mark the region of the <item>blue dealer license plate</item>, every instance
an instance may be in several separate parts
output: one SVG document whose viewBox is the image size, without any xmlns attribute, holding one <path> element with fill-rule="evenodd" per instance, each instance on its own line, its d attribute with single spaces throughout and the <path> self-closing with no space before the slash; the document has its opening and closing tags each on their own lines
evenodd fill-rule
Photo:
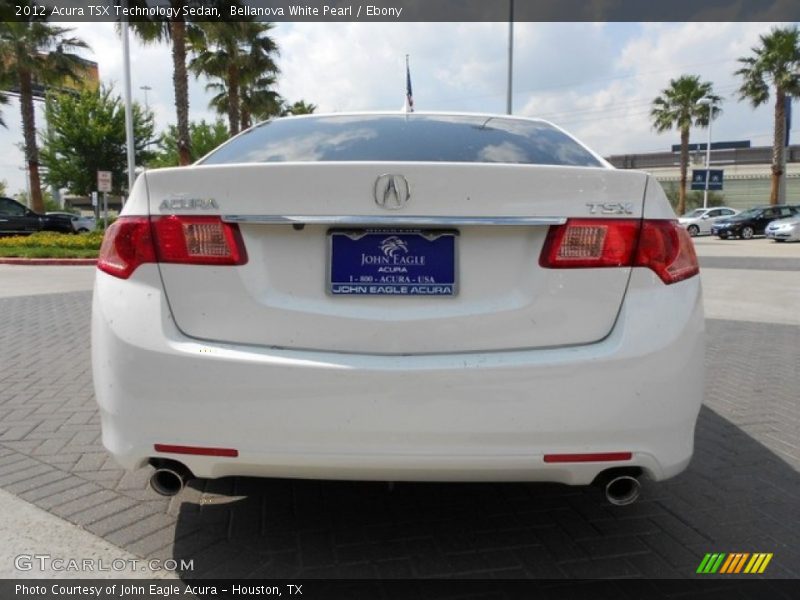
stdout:
<svg viewBox="0 0 800 600">
<path fill-rule="evenodd" d="M 333 230 L 329 232 L 330 246 L 328 292 L 334 295 L 448 296 L 454 296 L 457 292 L 456 245 L 457 231 L 399 230 L 367 230 L 349 231 Z"/>
</svg>

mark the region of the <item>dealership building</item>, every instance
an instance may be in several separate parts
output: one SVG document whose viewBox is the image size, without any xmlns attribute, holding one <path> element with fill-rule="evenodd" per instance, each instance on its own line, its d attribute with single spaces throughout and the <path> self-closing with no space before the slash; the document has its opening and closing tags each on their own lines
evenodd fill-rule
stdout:
<svg viewBox="0 0 800 600">
<path fill-rule="evenodd" d="M 750 147 L 750 142 L 721 142 L 711 144 L 711 170 L 720 169 L 724 172 L 722 190 L 713 193 L 723 197 L 724 204 L 733 208 L 742 209 L 769 203 L 771 184 L 772 146 Z M 680 181 L 680 151 L 678 146 L 673 146 L 672 151 L 641 154 L 614 155 L 606 158 L 616 167 L 622 169 L 637 169 L 649 172 L 666 188 L 678 186 Z M 786 147 L 786 204 L 800 204 L 800 144 Z M 693 169 L 705 169 L 706 144 L 690 144 L 690 161 L 688 177 L 690 183 Z"/>
</svg>

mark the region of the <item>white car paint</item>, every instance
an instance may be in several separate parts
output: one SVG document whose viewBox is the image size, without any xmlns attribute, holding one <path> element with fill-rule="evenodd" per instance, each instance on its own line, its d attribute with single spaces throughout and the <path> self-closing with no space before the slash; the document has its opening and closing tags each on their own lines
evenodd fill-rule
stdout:
<svg viewBox="0 0 800 600">
<path fill-rule="evenodd" d="M 95 231 L 96 227 L 96 221 L 94 217 L 90 216 L 77 215 L 77 214 L 65 212 L 47 212 L 46 215 L 61 215 L 70 217 L 74 231 L 79 233 Z"/>
<path fill-rule="evenodd" d="M 340 163 L 227 164 L 149 171 L 139 177 L 120 218 L 147 219 L 175 212 L 165 198 L 214 198 L 216 206 L 182 211 L 194 215 L 298 215 L 313 222 L 314 218 L 405 219 L 534 219 L 534 225 L 473 224 L 457 226 L 460 291 L 456 297 L 332 297 L 325 293 L 327 226 L 239 222 L 247 262 L 233 266 L 144 263 L 126 279 L 99 270 L 97 274 L 92 317 L 93 372 L 105 446 L 125 468 L 139 468 L 152 459 L 181 461 L 198 477 L 247 476 L 395 480 L 520 480 L 588 484 L 608 468 L 635 468 L 659 481 L 683 471 L 692 456 L 695 424 L 703 395 L 704 323 L 699 275 L 667 284 L 650 268 L 639 266 L 558 269 L 539 265 L 553 219 L 600 219 L 598 227 L 664 223 L 676 219 L 659 184 L 647 174 L 610 168 L 462 163 Z M 390 213 L 377 206 L 372 195 L 377 176 L 402 172 L 414 190 L 406 209 Z M 157 444 L 235 450 L 237 456 L 214 456 L 155 450 Z M 591 204 L 612 204 L 627 201 L 626 214 L 590 215 Z M 577 454 L 631 453 L 628 459 L 578 459 Z M 553 455 L 571 455 L 567 462 L 555 461 Z"/>
<path fill-rule="evenodd" d="M 685 227 L 692 236 L 701 235 L 710 235 L 713 223 L 721 219 L 731 217 L 740 211 L 727 207 L 711 207 L 709 208 L 698 208 L 684 215 L 679 218 L 679 223 Z"/>
</svg>

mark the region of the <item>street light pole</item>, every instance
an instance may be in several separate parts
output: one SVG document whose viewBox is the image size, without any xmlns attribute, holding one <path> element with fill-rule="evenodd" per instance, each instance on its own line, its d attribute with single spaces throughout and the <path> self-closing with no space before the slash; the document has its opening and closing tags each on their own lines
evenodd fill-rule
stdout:
<svg viewBox="0 0 800 600">
<path fill-rule="evenodd" d="M 514 0 L 509 0 L 509 22 L 508 45 L 508 61 L 507 84 L 506 113 L 511 115 L 513 107 L 512 98 L 513 70 L 513 35 L 514 13 Z"/>
<path fill-rule="evenodd" d="M 144 95 L 145 109 L 146 112 L 150 112 L 149 111 L 148 92 L 152 90 L 152 87 L 151 87 L 147 85 L 143 85 L 145 86 L 140 86 L 140 88 L 139 89 L 144 91 Z"/>
<path fill-rule="evenodd" d="M 710 176 L 711 137 L 712 133 L 713 109 L 713 101 L 709 98 L 702 98 L 696 103 L 699 105 L 708 107 L 709 117 L 707 132 L 707 141 L 705 165 L 706 173 L 703 204 L 703 209 L 708 208 L 708 199 Z"/>
<path fill-rule="evenodd" d="M 135 176 L 134 136 L 133 125 L 130 61 L 129 40 L 129 29 L 127 19 L 122 19 L 122 26 L 123 56 L 124 81 L 125 119 L 126 133 L 127 156 L 128 176 L 128 193 L 129 195 L 133 187 Z"/>
</svg>

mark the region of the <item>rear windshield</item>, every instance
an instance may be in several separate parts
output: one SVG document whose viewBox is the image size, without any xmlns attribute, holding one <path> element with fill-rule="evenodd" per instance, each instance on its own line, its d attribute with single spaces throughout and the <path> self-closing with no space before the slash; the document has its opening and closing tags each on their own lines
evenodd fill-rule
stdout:
<svg viewBox="0 0 800 600">
<path fill-rule="evenodd" d="M 503 163 L 602 167 L 593 155 L 565 134 L 545 123 L 508 118 L 463 116 L 398 114 L 400 115 L 326 116 L 292 119 L 278 119 L 261 124 L 213 152 L 200 162 L 207 164 L 340 161 Z"/>
</svg>

